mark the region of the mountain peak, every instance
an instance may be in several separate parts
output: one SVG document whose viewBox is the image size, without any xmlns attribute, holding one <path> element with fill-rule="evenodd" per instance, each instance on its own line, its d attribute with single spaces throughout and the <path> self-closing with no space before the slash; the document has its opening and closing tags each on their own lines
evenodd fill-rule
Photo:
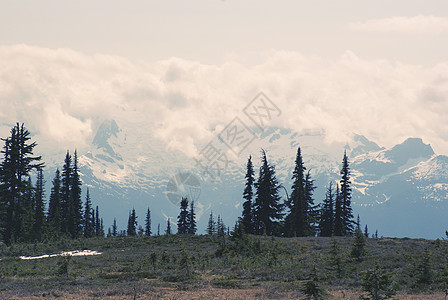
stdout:
<svg viewBox="0 0 448 300">
<path fill-rule="evenodd" d="M 98 149 L 102 149 L 107 153 L 111 155 L 115 155 L 115 153 L 109 142 L 110 137 L 113 136 L 117 137 L 117 134 L 122 131 L 121 130 L 118 126 L 115 120 L 105 120 L 99 127 L 95 136 L 92 142 L 93 145 L 97 146 Z"/>
<path fill-rule="evenodd" d="M 435 154 L 432 148 L 429 144 L 424 144 L 422 138 L 408 138 L 402 143 L 395 146 L 388 152 L 387 156 L 392 159 L 398 163 L 404 163 L 410 159 L 423 158 L 429 159 L 431 157 Z"/>
</svg>

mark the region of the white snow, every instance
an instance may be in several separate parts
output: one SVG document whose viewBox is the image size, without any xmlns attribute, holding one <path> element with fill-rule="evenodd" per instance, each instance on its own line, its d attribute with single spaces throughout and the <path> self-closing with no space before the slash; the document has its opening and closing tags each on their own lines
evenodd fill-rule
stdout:
<svg viewBox="0 0 448 300">
<path fill-rule="evenodd" d="M 39 259 L 60 256 L 83 256 L 100 255 L 103 253 L 91 250 L 75 250 L 73 251 L 65 251 L 58 254 L 47 254 L 39 256 L 20 256 L 20 259 L 27 260 Z"/>
</svg>

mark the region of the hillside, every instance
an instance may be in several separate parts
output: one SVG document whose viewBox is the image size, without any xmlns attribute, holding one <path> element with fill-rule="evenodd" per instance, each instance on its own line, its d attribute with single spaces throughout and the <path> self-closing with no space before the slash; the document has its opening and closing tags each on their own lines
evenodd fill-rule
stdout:
<svg viewBox="0 0 448 300">
<path fill-rule="evenodd" d="M 170 235 L 147 237 L 125 237 L 72 240 L 61 240 L 57 242 L 36 244 L 17 244 L 9 247 L 3 246 L 0 251 L 1 298 L 16 299 L 37 299 L 58 297 L 72 299 L 133 299 L 261 299 L 302 299 L 305 295 L 301 290 L 308 281 L 314 279 L 317 284 L 337 299 L 343 299 L 361 294 L 361 274 L 377 265 L 390 273 L 390 277 L 399 290 L 396 299 L 441 299 L 447 286 L 448 241 L 413 239 L 397 239 L 383 238 L 367 240 L 365 256 L 360 261 L 350 257 L 349 253 L 353 242 L 352 238 L 278 238 L 247 236 L 235 240 L 229 237 L 209 236 L 188 236 Z M 27 260 L 19 259 L 21 255 L 37 255 L 57 253 L 63 250 L 78 250 L 87 249 L 99 251 L 100 255 L 66 258 L 56 257 Z M 430 276 L 428 283 L 418 282 L 422 275 L 422 263 L 427 253 L 429 258 L 428 268 Z M 335 256 L 331 249 L 335 242 L 338 249 Z M 340 260 L 340 273 L 334 263 Z"/>
</svg>

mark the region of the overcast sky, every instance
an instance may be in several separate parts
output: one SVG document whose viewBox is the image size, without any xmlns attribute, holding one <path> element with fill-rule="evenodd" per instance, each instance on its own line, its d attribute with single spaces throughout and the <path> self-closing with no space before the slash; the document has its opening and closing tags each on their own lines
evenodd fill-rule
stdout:
<svg viewBox="0 0 448 300">
<path fill-rule="evenodd" d="M 277 125 L 297 129 L 324 128 L 332 139 L 343 139 L 353 132 L 362 134 L 384 146 L 391 146 L 409 137 L 420 137 L 440 154 L 448 154 L 448 1 L 370 1 L 348 0 L 329 1 L 203 0 L 179 1 L 111 1 L 6 1 L 0 0 L 0 115 L 2 125 L 20 121 L 39 134 L 40 142 L 52 147 L 65 148 L 88 145 L 100 121 L 110 118 L 135 118 L 132 112 L 146 118 L 155 135 L 172 147 L 194 154 L 194 144 L 210 138 L 214 131 L 227 123 L 261 90 L 273 99 L 284 112 Z"/>
</svg>

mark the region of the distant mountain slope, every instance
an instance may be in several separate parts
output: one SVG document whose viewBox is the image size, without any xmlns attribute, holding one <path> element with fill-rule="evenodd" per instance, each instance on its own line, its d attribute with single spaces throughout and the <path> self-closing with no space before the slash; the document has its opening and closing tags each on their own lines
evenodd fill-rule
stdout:
<svg viewBox="0 0 448 300">
<path fill-rule="evenodd" d="M 122 126 L 119 121 L 106 120 L 98 129 L 89 151 L 81 155 L 80 160 L 83 183 L 89 187 L 93 200 L 100 205 L 106 228 L 116 216 L 120 228 L 125 229 L 129 210 L 134 206 L 139 217 L 139 224 L 143 224 L 146 208 L 151 207 L 154 232 L 159 224 L 165 230 L 167 216 L 175 224 L 179 209 L 177 203 L 167 196 L 167 184 L 173 178 L 180 191 L 168 191 L 169 195 L 184 194 L 195 200 L 199 222 L 199 233 L 204 232 L 211 209 L 216 217 L 219 213 L 227 225 L 232 226 L 241 213 L 242 194 L 244 183 L 245 166 L 248 156 L 252 154 L 257 177 L 261 147 L 266 150 L 270 161 L 275 167 L 280 182 L 289 190 L 297 147 L 301 147 L 305 165 L 311 172 L 317 188 L 314 195 L 317 204 L 324 198 L 325 190 L 331 180 L 339 180 L 339 170 L 344 150 L 349 154 L 352 173 L 353 205 L 355 215 L 359 213 L 363 224 L 367 223 L 372 233 L 378 228 L 379 235 L 435 238 L 441 237 L 448 226 L 445 216 L 448 212 L 448 157 L 434 154 L 433 149 L 418 138 L 410 138 L 388 150 L 362 136 L 354 134 L 350 143 L 328 142 L 323 131 L 296 132 L 289 129 L 271 127 L 257 133 L 258 137 L 238 156 L 229 155 L 228 167 L 222 170 L 221 176 L 213 180 L 204 173 L 194 160 L 177 151 L 170 151 L 139 124 L 126 123 Z M 187 172 L 193 174 L 200 183 L 199 189 L 176 181 L 175 175 Z"/>
</svg>

